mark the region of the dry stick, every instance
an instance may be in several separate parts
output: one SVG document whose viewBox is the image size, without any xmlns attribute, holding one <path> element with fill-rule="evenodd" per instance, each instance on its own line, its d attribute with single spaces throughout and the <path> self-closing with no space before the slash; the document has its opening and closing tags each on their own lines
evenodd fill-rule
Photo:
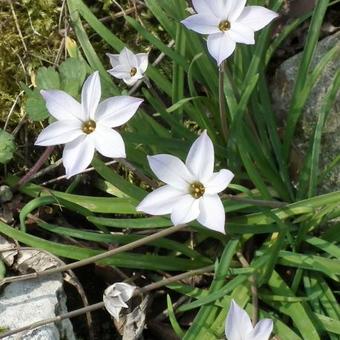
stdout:
<svg viewBox="0 0 340 340">
<path fill-rule="evenodd" d="M 30 180 L 32 180 L 40 177 L 48 173 L 54 169 L 58 167 L 62 164 L 62 159 L 59 159 L 45 168 L 42 169 L 32 176 L 31 176 Z"/>
<path fill-rule="evenodd" d="M 67 178 L 67 175 L 64 175 L 60 176 L 44 182 L 39 185 L 44 186 Z M 80 173 L 78 175 L 90 172 L 95 170 L 94 167 L 90 167 Z M 49 171 L 55 167 L 55 164 L 52 165 L 41 171 Z M 114 160 L 112 161 L 106 162 L 105 165 L 109 165 L 113 164 L 117 162 L 118 161 Z M 62 163 L 62 159 L 61 159 L 55 163 L 60 162 L 59 164 Z M 36 175 L 35 179 L 37 177 Z M 39 176 L 40 178 L 40 173 Z"/>
<path fill-rule="evenodd" d="M 117 160 L 120 164 L 124 166 L 134 173 L 138 178 L 147 184 L 152 188 L 156 188 L 159 187 L 157 181 L 155 181 L 146 176 L 142 171 L 128 161 L 124 158 L 118 158 Z"/>
<path fill-rule="evenodd" d="M 220 116 L 222 131 L 225 141 L 227 141 L 228 135 L 228 128 L 227 124 L 226 107 L 224 89 L 224 74 L 225 62 L 223 61 L 220 66 L 219 73 L 219 104 Z"/>
<path fill-rule="evenodd" d="M 79 309 L 73 311 L 53 318 L 47 319 L 37 322 L 31 324 L 23 327 L 0 334 L 0 339 L 25 331 L 34 329 L 38 327 L 43 326 L 50 323 L 59 322 L 65 319 L 68 319 L 79 316 L 87 312 L 91 312 L 105 307 L 104 302 L 100 302 L 95 304 Z M 143 294 L 178 281 L 185 279 L 189 277 L 205 273 L 214 270 L 214 265 L 210 265 L 196 270 L 192 270 L 160 281 L 155 283 L 150 284 L 142 288 L 136 289 L 134 295 Z"/>
<path fill-rule="evenodd" d="M 27 274 L 19 276 L 9 277 L 5 278 L 0 281 L 0 286 L 7 283 L 11 282 L 43 277 L 49 275 L 81 267 L 107 258 L 118 254 L 124 252 L 129 251 L 151 242 L 167 236 L 176 232 L 184 229 L 187 225 L 177 225 L 158 232 L 152 235 L 142 238 L 138 240 L 109 251 L 78 261 L 60 267 L 49 269 L 44 271 Z"/>
<path fill-rule="evenodd" d="M 28 50 L 21 31 L 17 16 L 16 15 L 15 10 L 13 4 L 14 3 L 10 0 L 9 2 L 11 10 L 15 23 L 19 36 L 25 51 L 27 52 Z"/>
<path fill-rule="evenodd" d="M 152 85 L 149 79 L 150 78 L 144 77 L 143 80 L 148 89 L 155 98 L 161 103 L 165 110 L 166 110 L 166 106 L 164 102 L 161 98 L 160 96 Z"/>
<path fill-rule="evenodd" d="M 258 297 L 258 293 L 256 280 L 256 276 L 254 275 L 250 275 L 249 278 L 250 286 L 252 297 L 253 312 L 252 317 L 252 323 L 255 328 L 256 323 L 257 325 L 258 319 L 259 310 Z M 240 262 L 244 268 L 248 268 L 249 264 L 241 252 L 237 252 L 237 256 Z"/>
<path fill-rule="evenodd" d="M 54 150 L 54 146 L 50 146 L 48 147 L 47 147 L 41 156 L 34 165 L 28 172 L 27 174 L 20 179 L 16 186 L 16 188 L 20 187 L 27 183 L 31 178 L 32 176 L 36 174 L 37 170 L 38 172 L 39 170 L 47 160 L 53 151 Z"/>
<path fill-rule="evenodd" d="M 136 290 L 136 294 L 143 294 L 170 284 L 175 282 L 180 281 L 193 276 L 213 271 L 215 267 L 215 265 L 210 265 L 199 269 L 193 270 L 174 276 L 170 277 L 154 283 L 148 285 L 142 288 Z"/>
<path fill-rule="evenodd" d="M 6 130 L 10 120 L 10 118 L 19 100 L 20 96 L 22 96 L 24 93 L 24 91 L 21 91 L 16 97 L 14 102 L 10 110 L 6 120 L 5 124 L 3 128 L 3 130 Z"/>
</svg>

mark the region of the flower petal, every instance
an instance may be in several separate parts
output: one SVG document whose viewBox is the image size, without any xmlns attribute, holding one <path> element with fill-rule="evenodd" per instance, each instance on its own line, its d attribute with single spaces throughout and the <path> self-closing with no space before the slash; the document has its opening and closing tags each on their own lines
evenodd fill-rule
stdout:
<svg viewBox="0 0 340 340">
<path fill-rule="evenodd" d="M 88 167 L 91 162 L 93 158 L 95 149 L 92 135 L 83 135 L 71 142 L 66 144 L 63 153 L 63 163 L 66 171 L 67 179 L 75 175 L 84 171 Z"/>
<path fill-rule="evenodd" d="M 236 45 L 235 41 L 234 41 L 230 38 L 228 34 L 227 35 L 223 32 L 214 34 L 208 36 L 208 41 L 207 39 L 209 53 L 214 57 L 218 64 L 219 65 L 233 53 L 235 49 Z"/>
<path fill-rule="evenodd" d="M 200 213 L 197 219 L 199 223 L 208 228 L 215 231 L 225 234 L 225 213 L 223 205 L 221 200 L 218 195 L 204 195 L 200 200 Z"/>
<path fill-rule="evenodd" d="M 247 0 L 228 0 L 226 1 L 225 2 L 224 8 L 224 12 L 226 15 L 226 19 L 233 23 L 240 15 L 245 7 L 246 3 Z"/>
<path fill-rule="evenodd" d="M 83 111 L 87 119 L 93 119 L 98 105 L 101 97 L 101 85 L 100 81 L 99 72 L 97 71 L 90 75 L 87 79 L 84 84 L 82 90 L 81 99 L 82 103 Z"/>
<path fill-rule="evenodd" d="M 58 120 L 69 120 L 73 119 L 75 120 L 79 120 L 83 119 L 82 107 L 79 102 L 78 102 L 72 97 L 64 91 L 56 90 L 41 90 L 40 92 L 46 102 L 46 106 L 49 112 L 52 116 Z"/>
<path fill-rule="evenodd" d="M 119 60 L 121 65 L 126 65 L 130 66 L 130 70 L 133 67 L 138 67 L 138 61 L 136 55 L 130 50 L 128 48 L 124 47 L 122 51 L 120 53 Z"/>
<path fill-rule="evenodd" d="M 114 77 L 120 79 L 131 78 L 131 73 L 130 75 L 131 69 L 131 67 L 127 65 L 118 65 L 113 68 L 107 71 Z"/>
<path fill-rule="evenodd" d="M 246 312 L 238 306 L 238 304 L 232 299 L 229 311 L 226 321 L 225 326 L 225 333 L 227 340 L 233 340 L 246 339 L 248 335 L 253 329 L 250 318 Z"/>
<path fill-rule="evenodd" d="M 255 44 L 254 31 L 246 25 L 238 23 L 239 22 L 234 22 L 231 26 L 231 28 L 228 32 L 228 34 L 232 40 L 233 40 L 237 43 L 251 44 Z"/>
<path fill-rule="evenodd" d="M 273 329 L 273 321 L 269 319 L 263 319 L 258 322 L 255 327 L 252 331 L 253 332 L 249 333 L 248 337 L 253 340 L 267 340 L 269 339 Z"/>
<path fill-rule="evenodd" d="M 98 125 L 95 132 L 93 134 L 94 141 L 96 150 L 101 154 L 106 157 L 115 158 L 126 158 L 125 146 L 124 142 L 120 134 L 116 131 L 108 127 Z"/>
<path fill-rule="evenodd" d="M 137 111 L 143 100 L 141 99 L 130 96 L 116 96 L 105 100 L 99 104 L 95 117 L 97 122 L 103 125 L 110 127 L 115 127 L 120 126 L 128 121 Z"/>
<path fill-rule="evenodd" d="M 44 146 L 48 146 L 68 143 L 75 139 L 84 134 L 81 129 L 82 123 L 78 120 L 63 120 L 61 121 L 57 121 L 51 124 L 44 129 L 39 135 L 35 144 L 36 145 Z"/>
<path fill-rule="evenodd" d="M 119 56 L 119 54 L 114 54 L 106 53 L 107 57 L 109 57 L 110 63 L 113 68 L 119 65 L 120 65 Z"/>
<path fill-rule="evenodd" d="M 190 171 L 194 174 L 197 180 L 204 182 L 208 180 L 212 176 L 214 168 L 214 149 L 213 144 L 211 140 L 207 134 L 206 129 L 196 140 L 192 145 L 189 151 L 188 155 L 186 159 L 186 165 Z"/>
<path fill-rule="evenodd" d="M 194 180 L 193 176 L 190 173 L 187 168 L 182 161 L 178 158 L 174 156 L 165 154 L 159 154 L 154 156 L 148 156 L 149 164 L 152 170 L 159 179 L 164 182 L 180 190 L 188 192 L 189 188 L 189 183 L 193 182 Z"/>
<path fill-rule="evenodd" d="M 122 282 L 118 282 L 112 285 L 115 289 L 119 291 L 123 301 L 128 301 L 131 299 L 136 288 L 136 286 L 133 286 L 129 284 Z"/>
<path fill-rule="evenodd" d="M 190 222 L 194 220 L 198 217 L 200 212 L 199 207 L 199 199 L 195 199 L 189 194 L 187 194 L 180 198 L 174 206 L 171 215 L 171 220 L 174 225 L 184 224 Z"/>
<path fill-rule="evenodd" d="M 123 81 L 127 84 L 125 85 L 132 86 L 136 83 L 137 83 L 137 81 L 143 78 L 143 77 L 144 76 L 139 73 L 138 72 L 135 76 L 128 78 L 123 79 Z"/>
<path fill-rule="evenodd" d="M 229 170 L 223 169 L 218 172 L 213 174 L 206 184 L 205 185 L 205 193 L 210 195 L 219 193 L 225 190 L 234 177 L 234 174 Z"/>
<path fill-rule="evenodd" d="M 247 8 L 246 6 L 239 17 L 238 16 L 237 22 L 244 25 L 249 27 L 250 28 L 255 31 L 257 31 L 261 29 L 267 25 L 274 19 L 278 17 L 278 13 L 277 13 L 266 8 L 261 6 L 247 6 Z"/>
<path fill-rule="evenodd" d="M 161 187 L 148 194 L 136 208 L 137 211 L 141 211 L 148 214 L 153 215 L 163 215 L 171 213 L 175 204 L 177 203 L 180 198 L 184 196 L 183 192 L 168 185 L 165 185 Z"/>
<path fill-rule="evenodd" d="M 202 14 L 213 15 L 219 18 L 221 17 L 222 3 L 222 1 L 210 0 L 192 0 L 193 6 L 197 13 Z"/>
<path fill-rule="evenodd" d="M 106 288 L 103 295 L 103 299 L 104 305 L 107 311 L 118 321 L 120 312 L 122 308 L 128 308 L 128 306 L 125 302 L 131 298 L 136 287 L 123 283 L 119 282 L 112 285 Z"/>
<path fill-rule="evenodd" d="M 136 56 L 138 61 L 138 65 L 141 73 L 144 74 L 146 71 L 148 67 L 148 57 L 149 57 L 148 53 L 137 53 Z"/>
<path fill-rule="evenodd" d="M 214 16 L 205 14 L 197 14 L 190 16 L 181 22 L 187 27 L 187 28 L 192 30 L 201 34 L 210 34 L 219 33 L 220 31 L 218 27 L 220 20 Z"/>
</svg>

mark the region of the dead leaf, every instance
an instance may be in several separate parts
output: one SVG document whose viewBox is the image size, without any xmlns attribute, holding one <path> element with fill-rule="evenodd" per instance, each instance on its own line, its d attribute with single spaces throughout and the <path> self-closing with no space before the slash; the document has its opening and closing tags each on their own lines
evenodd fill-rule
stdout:
<svg viewBox="0 0 340 340">
<path fill-rule="evenodd" d="M 135 340 L 139 339 L 143 332 L 145 324 L 146 316 L 146 311 L 148 304 L 149 300 L 149 296 L 146 296 L 142 301 L 140 305 L 139 305 L 130 313 L 126 315 L 126 319 L 124 327 L 123 336 L 122 340 Z"/>
</svg>

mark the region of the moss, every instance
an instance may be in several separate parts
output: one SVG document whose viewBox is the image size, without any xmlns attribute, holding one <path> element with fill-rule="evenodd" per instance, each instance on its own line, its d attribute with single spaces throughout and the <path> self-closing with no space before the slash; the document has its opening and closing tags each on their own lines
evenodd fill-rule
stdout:
<svg viewBox="0 0 340 340">
<path fill-rule="evenodd" d="M 61 37 L 58 33 L 58 21 L 60 13 L 61 0 L 22 0 L 13 2 L 13 9 L 22 35 L 21 39 L 16 26 L 14 16 L 9 2 L 0 2 L 0 31 L 2 39 L 0 41 L 0 66 L 1 70 L 0 77 L 0 121 L 4 121 L 17 95 L 20 91 L 20 81 L 30 85 L 33 72 L 40 66 L 46 63 L 53 63 L 58 49 L 61 42 Z M 17 109 L 11 118 L 11 123 L 14 124 L 19 118 L 19 109 Z"/>
</svg>

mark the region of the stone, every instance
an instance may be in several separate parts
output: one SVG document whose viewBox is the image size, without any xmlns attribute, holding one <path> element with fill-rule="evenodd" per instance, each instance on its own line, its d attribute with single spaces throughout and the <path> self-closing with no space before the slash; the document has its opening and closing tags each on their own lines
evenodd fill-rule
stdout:
<svg viewBox="0 0 340 340">
<path fill-rule="evenodd" d="M 5 330 L 13 330 L 33 323 L 39 321 L 57 316 L 67 312 L 66 301 L 66 296 L 63 287 L 62 275 L 58 274 L 47 278 L 43 278 L 14 282 L 7 285 L 2 291 L 0 298 L 0 329 Z M 75 340 L 75 336 L 73 330 L 70 320 L 66 319 L 58 323 L 53 323 L 30 330 L 22 332 L 18 338 L 18 334 L 5 338 L 5 340 L 13 340 L 17 339 L 26 340 Z"/>
<path fill-rule="evenodd" d="M 297 128 L 294 145 L 299 153 L 303 155 L 307 152 L 310 141 L 313 137 L 315 127 L 318 120 L 318 115 L 323 104 L 325 95 L 333 82 L 336 72 L 340 67 L 339 51 L 337 56 L 331 60 L 323 70 L 320 77 L 312 90 L 306 103 Z M 282 126 L 286 118 L 290 105 L 293 91 L 302 53 L 299 53 L 282 63 L 275 75 L 271 87 L 274 107 Z M 331 110 L 328 115 L 323 131 L 320 156 L 320 171 L 324 170 L 330 163 L 340 155 L 340 97 L 338 96 Z M 313 70 L 327 52 L 336 45 L 339 46 L 340 32 L 338 32 L 325 38 L 318 43 L 313 59 L 311 69 Z M 340 165 L 330 171 L 319 188 L 319 193 L 325 193 L 333 191 L 340 190 Z"/>
</svg>

